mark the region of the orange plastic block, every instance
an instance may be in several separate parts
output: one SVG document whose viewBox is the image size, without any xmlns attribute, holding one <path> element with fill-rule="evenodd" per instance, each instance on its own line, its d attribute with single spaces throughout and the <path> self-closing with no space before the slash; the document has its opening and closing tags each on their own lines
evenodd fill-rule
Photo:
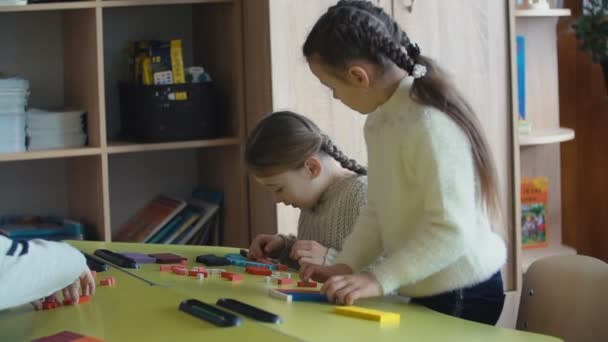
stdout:
<svg viewBox="0 0 608 342">
<path fill-rule="evenodd" d="M 80 296 L 79 300 L 79 304 L 87 303 L 90 302 L 90 296 L 85 295 L 81 295 L 83 296 Z"/>
<path fill-rule="evenodd" d="M 250 266 L 246 267 L 246 272 L 250 274 L 264 276 L 271 276 L 272 274 L 272 270 L 269 269 L 264 267 L 263 267 Z"/>
<path fill-rule="evenodd" d="M 293 285 L 294 281 L 292 278 L 283 278 L 281 279 L 277 279 L 277 284 L 280 285 Z"/>
<path fill-rule="evenodd" d="M 310 287 L 315 288 L 317 287 L 317 283 L 312 281 L 304 282 L 306 281 L 298 281 L 297 286 L 300 287 Z"/>
<path fill-rule="evenodd" d="M 279 264 L 277 266 L 277 270 L 282 271 L 288 271 L 288 267 L 287 265 Z"/>
</svg>

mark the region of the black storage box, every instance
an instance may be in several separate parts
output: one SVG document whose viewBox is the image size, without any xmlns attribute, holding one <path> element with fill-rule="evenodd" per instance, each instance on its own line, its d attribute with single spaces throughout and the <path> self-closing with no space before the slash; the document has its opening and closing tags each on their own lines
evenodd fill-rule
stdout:
<svg viewBox="0 0 608 342">
<path fill-rule="evenodd" d="M 216 112 L 214 102 L 213 83 L 209 82 L 195 83 L 151 86 L 121 83 L 119 88 L 122 134 L 125 139 L 140 142 L 159 142 L 189 140 L 212 138 L 216 136 Z"/>
</svg>

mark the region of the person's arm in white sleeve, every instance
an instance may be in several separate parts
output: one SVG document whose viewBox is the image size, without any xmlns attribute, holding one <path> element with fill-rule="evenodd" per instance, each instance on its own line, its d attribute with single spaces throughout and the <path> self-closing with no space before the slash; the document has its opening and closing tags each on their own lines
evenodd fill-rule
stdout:
<svg viewBox="0 0 608 342">
<path fill-rule="evenodd" d="M 64 243 L 40 240 L 20 241 L 15 241 L 0 235 L 0 310 L 35 301 L 50 295 L 74 283 L 84 272 L 88 272 L 86 276 L 90 277 L 90 272 L 87 267 L 84 255 L 76 249 Z M 91 285 L 94 292 L 94 280 Z"/>
</svg>

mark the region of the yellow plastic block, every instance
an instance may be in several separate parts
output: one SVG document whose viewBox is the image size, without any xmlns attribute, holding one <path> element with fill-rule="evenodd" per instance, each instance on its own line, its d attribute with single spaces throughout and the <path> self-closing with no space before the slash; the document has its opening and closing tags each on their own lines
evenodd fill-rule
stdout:
<svg viewBox="0 0 608 342">
<path fill-rule="evenodd" d="M 368 320 L 377 321 L 383 324 L 398 324 L 400 321 L 400 314 L 396 313 L 388 312 L 360 307 L 354 306 L 341 306 L 335 308 L 334 313 L 346 316 L 354 317 Z"/>
</svg>

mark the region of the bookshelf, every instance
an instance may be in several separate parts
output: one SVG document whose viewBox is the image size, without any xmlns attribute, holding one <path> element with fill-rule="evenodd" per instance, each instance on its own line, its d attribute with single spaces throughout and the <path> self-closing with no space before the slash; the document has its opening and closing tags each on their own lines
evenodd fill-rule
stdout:
<svg viewBox="0 0 608 342">
<path fill-rule="evenodd" d="M 557 63 L 557 22 L 562 18 L 567 18 L 571 13 L 570 9 L 549 9 L 545 10 L 529 9 L 515 9 L 514 22 L 515 35 L 521 35 L 525 37 L 526 102 L 526 119 L 532 122 L 532 133 L 518 135 L 520 179 L 545 176 L 549 179 L 547 218 L 548 230 L 547 235 L 548 247 L 542 248 L 521 249 L 521 269 L 524 273 L 530 264 L 543 257 L 562 254 L 576 254 L 575 249 L 562 244 L 561 187 L 561 173 L 560 144 L 575 139 L 574 129 L 559 126 L 559 81 Z M 517 96 L 517 85 L 514 83 L 513 94 Z M 515 121 L 519 115 L 514 113 Z"/>
<path fill-rule="evenodd" d="M 155 195 L 161 193 L 187 198 L 192 190 L 198 187 L 224 192 L 223 237 L 222 245 L 247 246 L 253 230 L 260 232 L 277 230 L 275 225 L 260 226 L 249 219 L 250 205 L 257 197 L 250 195 L 246 168 L 242 160 L 248 122 L 255 116 L 271 110 L 269 103 L 246 103 L 246 97 L 255 97 L 271 76 L 247 77 L 245 66 L 252 68 L 268 63 L 260 47 L 244 43 L 251 37 L 270 34 L 252 25 L 249 13 L 255 9 L 240 0 L 90 0 L 83 1 L 15 6 L 0 6 L 0 43 L 4 47 L 0 59 L 0 72 L 10 75 L 18 75 L 30 80 L 30 106 L 41 108 L 78 107 L 88 111 L 88 146 L 81 148 L 0 154 L 0 175 L 5 195 L 0 201 L 1 214 L 47 214 L 63 216 L 82 221 L 86 226 L 86 238 L 109 242 L 121 223 Z M 218 137 L 212 139 L 158 143 L 134 143 L 121 139 L 117 86 L 122 74 L 123 49 L 128 41 L 140 39 L 182 39 L 184 43 L 184 65 L 203 65 L 213 77 L 216 88 L 224 101 L 216 114 L 219 121 Z"/>
</svg>

